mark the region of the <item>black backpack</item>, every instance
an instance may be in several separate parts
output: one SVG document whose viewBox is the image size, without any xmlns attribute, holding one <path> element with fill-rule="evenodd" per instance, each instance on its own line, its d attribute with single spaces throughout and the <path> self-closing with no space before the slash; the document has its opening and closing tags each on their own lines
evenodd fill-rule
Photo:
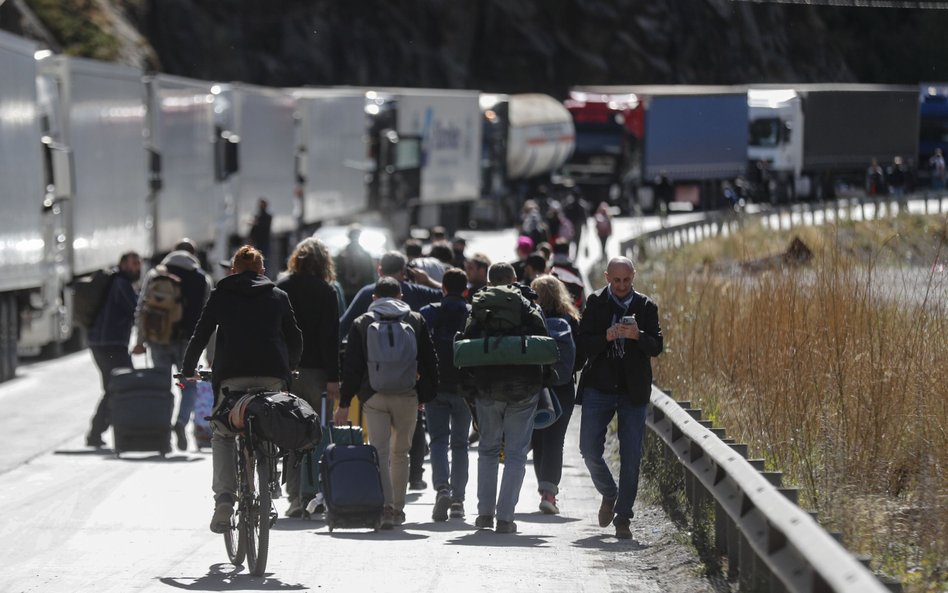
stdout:
<svg viewBox="0 0 948 593">
<path fill-rule="evenodd" d="M 98 270 L 89 275 L 74 280 L 72 284 L 73 292 L 73 321 L 76 326 L 88 329 L 94 325 L 99 312 L 107 299 L 112 282 L 118 270 L 113 268 Z"/>
<path fill-rule="evenodd" d="M 470 314 L 470 305 L 463 301 L 449 301 L 430 305 L 436 311 L 430 328 L 429 328 L 439 364 L 439 383 L 444 391 L 456 388 L 460 378 L 458 369 L 454 366 L 453 357 L 455 336 L 463 330 Z"/>
<path fill-rule="evenodd" d="M 264 392 L 255 397 L 247 404 L 246 415 L 253 418 L 253 427 L 258 436 L 275 444 L 285 451 L 308 451 L 320 444 L 322 436 L 319 416 L 305 400 L 286 392 Z"/>
</svg>

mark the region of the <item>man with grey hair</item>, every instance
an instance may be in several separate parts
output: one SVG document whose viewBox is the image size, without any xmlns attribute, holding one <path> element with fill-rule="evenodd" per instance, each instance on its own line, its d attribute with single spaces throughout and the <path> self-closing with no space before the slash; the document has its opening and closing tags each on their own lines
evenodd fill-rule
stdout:
<svg viewBox="0 0 948 593">
<path fill-rule="evenodd" d="M 635 267 L 629 258 L 617 257 L 609 261 L 605 274 L 607 285 L 589 296 L 580 324 L 579 343 L 588 355 L 577 392 L 576 403 L 582 405 L 580 450 L 597 491 L 603 496 L 598 516 L 601 528 L 613 524 L 619 539 L 631 539 L 630 521 L 634 514 L 632 509 L 637 493 L 646 411 L 650 396 L 652 378 L 651 359 L 663 351 L 663 339 L 659 321 L 657 305 L 648 297 L 634 290 Z M 618 418 L 617 432 L 620 448 L 620 469 L 618 486 L 603 456 L 607 427 L 616 414 Z"/>
</svg>

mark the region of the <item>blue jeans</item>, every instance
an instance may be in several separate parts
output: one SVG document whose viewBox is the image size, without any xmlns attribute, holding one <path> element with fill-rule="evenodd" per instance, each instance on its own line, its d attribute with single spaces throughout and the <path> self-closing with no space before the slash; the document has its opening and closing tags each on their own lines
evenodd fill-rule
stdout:
<svg viewBox="0 0 948 593">
<path fill-rule="evenodd" d="M 616 498 L 615 511 L 618 520 L 629 520 L 633 515 L 632 509 L 637 493 L 647 405 L 638 406 L 631 404 L 627 395 L 606 393 L 587 387 L 582 395 L 582 412 L 580 434 L 580 451 L 597 491 L 604 497 Z M 606 433 L 609 423 L 618 414 L 618 430 L 620 463 L 619 482 L 618 487 L 609 468 L 603 457 Z"/>
<path fill-rule="evenodd" d="M 470 409 L 462 396 L 452 393 L 439 393 L 435 399 L 425 404 L 428 432 L 430 436 L 430 456 L 433 484 L 435 491 L 448 490 L 453 500 L 465 501 L 465 491 L 469 475 L 468 438 L 471 421 Z M 449 467 L 448 454 L 449 446 L 451 453 L 451 462 Z"/>
<path fill-rule="evenodd" d="M 169 368 L 169 375 L 173 366 L 180 372 L 185 350 L 187 346 L 187 341 L 176 341 L 167 345 L 153 344 L 148 344 L 151 353 L 151 357 L 155 368 Z M 197 391 L 197 386 L 195 382 L 185 381 L 182 390 L 182 395 L 175 424 L 186 426 L 189 422 L 194 408 Z"/>
<path fill-rule="evenodd" d="M 482 516 L 496 516 L 498 520 L 512 521 L 525 473 L 526 460 L 534 425 L 534 416 L 539 397 L 538 393 L 524 401 L 510 403 L 478 398 L 476 405 L 480 434 L 478 464 L 478 514 Z M 497 491 L 499 456 L 502 446 L 505 454 L 505 462 L 499 495 Z"/>
</svg>

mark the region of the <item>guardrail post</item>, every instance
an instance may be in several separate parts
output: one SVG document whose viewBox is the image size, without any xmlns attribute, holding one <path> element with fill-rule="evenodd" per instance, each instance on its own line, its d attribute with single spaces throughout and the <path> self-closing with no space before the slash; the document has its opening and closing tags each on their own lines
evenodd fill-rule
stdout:
<svg viewBox="0 0 948 593">
<path fill-rule="evenodd" d="M 729 580 L 733 580 L 737 577 L 740 567 L 739 540 L 739 531 L 734 520 L 728 516 L 726 520 L 726 541 L 728 564 L 727 576 Z"/>
</svg>

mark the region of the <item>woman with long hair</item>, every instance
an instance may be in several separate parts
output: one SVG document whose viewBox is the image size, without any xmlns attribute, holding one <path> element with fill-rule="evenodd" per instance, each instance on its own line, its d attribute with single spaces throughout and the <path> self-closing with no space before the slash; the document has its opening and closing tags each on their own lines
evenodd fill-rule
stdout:
<svg viewBox="0 0 948 593">
<path fill-rule="evenodd" d="M 277 282 L 277 286 L 288 294 L 299 326 L 303 334 L 303 350 L 299 371 L 299 378 L 293 381 L 292 392 L 307 401 L 315 410 L 320 410 L 321 394 L 325 391 L 330 401 L 339 401 L 339 308 L 336 290 L 331 284 L 335 281 L 335 267 L 326 245 L 316 238 L 306 238 L 297 245 L 287 262 L 288 274 Z M 295 460 L 291 459 L 284 469 L 287 473 L 287 488 L 290 505 L 286 516 L 301 517 L 307 501 L 300 499 L 300 469 L 294 470 Z"/>
<path fill-rule="evenodd" d="M 575 402 L 575 391 L 574 374 L 582 365 L 584 359 L 579 349 L 578 335 L 579 327 L 579 314 L 564 284 L 557 278 L 551 275 L 542 275 L 532 282 L 531 287 L 538 295 L 536 302 L 542 310 L 552 333 L 568 334 L 564 338 L 572 341 L 574 356 L 573 364 L 565 376 L 559 377 L 556 384 L 549 388 L 552 396 L 558 399 L 563 413 L 550 427 L 534 431 L 532 438 L 535 471 L 538 483 L 538 490 L 541 496 L 539 507 L 545 514 L 559 514 L 556 498 L 559 484 L 562 475 L 563 451 L 565 436 Z"/>
</svg>

